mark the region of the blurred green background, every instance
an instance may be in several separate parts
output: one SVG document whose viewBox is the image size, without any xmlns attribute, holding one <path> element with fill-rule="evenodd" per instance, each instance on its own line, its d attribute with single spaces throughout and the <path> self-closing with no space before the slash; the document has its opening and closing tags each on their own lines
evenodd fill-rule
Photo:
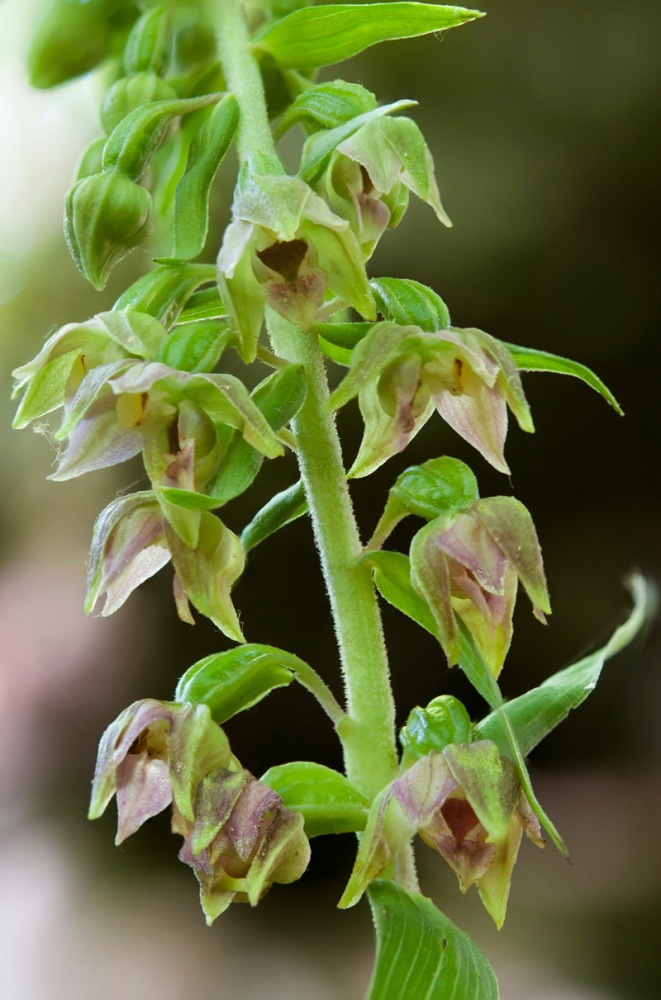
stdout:
<svg viewBox="0 0 661 1000">
<path fill-rule="evenodd" d="M 507 341 L 566 354 L 593 367 L 622 402 L 624 421 L 579 381 L 548 375 L 524 376 L 538 432 L 530 437 L 511 427 L 506 455 L 513 472 L 509 484 L 434 418 L 405 453 L 351 488 L 365 534 L 378 518 L 388 488 L 405 465 L 447 452 L 471 463 L 484 495 L 513 491 L 532 510 L 542 542 L 554 609 L 548 630 L 538 626 L 521 600 L 514 645 L 502 680 L 512 697 L 601 643 L 627 613 L 622 579 L 633 566 L 658 579 L 661 556 L 659 470 L 661 79 L 658 50 L 661 10 L 657 0 L 503 0 L 482 4 L 489 17 L 440 37 L 383 45 L 325 75 L 359 80 L 385 102 L 408 96 L 421 102 L 414 113 L 434 153 L 443 202 L 456 226 L 444 231 L 425 207 L 414 203 L 399 230 L 385 235 L 370 274 L 412 277 L 431 285 L 447 300 L 455 326 L 478 326 Z M 193 661 L 228 644 L 204 619 L 193 629 L 176 621 L 167 573 L 147 583 L 113 619 L 85 620 L 82 610 L 87 546 L 95 516 L 118 492 L 140 481 L 139 464 L 63 484 L 45 483 L 53 456 L 46 434 L 10 433 L 9 371 L 34 355 L 50 330 L 109 307 L 128 282 L 148 268 L 148 253 L 139 251 L 120 266 L 102 295 L 85 283 L 68 257 L 61 230 L 61 206 L 79 151 L 96 133 L 100 81 L 92 76 L 49 93 L 30 93 L 23 66 L 28 31 L 42 5 L 8 0 L 0 8 L 0 341 L 3 484 L 0 517 L 0 942 L 0 993 L 8 1000 L 137 998 L 156 989 L 161 997 L 360 999 L 368 982 L 372 956 L 368 907 L 340 914 L 333 908 L 352 864 L 352 837 L 317 840 L 310 871 L 298 885 L 274 889 L 255 912 L 235 906 L 209 931 L 204 927 L 192 874 L 176 862 L 176 845 L 162 816 L 116 851 L 113 808 L 94 826 L 84 820 L 98 736 L 113 717 L 136 697 L 171 697 L 177 676 Z M 530 766 L 539 796 L 570 846 L 573 864 L 523 845 L 504 930 L 496 933 L 476 897 L 458 895 L 454 878 L 424 846 L 419 851 L 423 889 L 482 946 L 500 978 L 503 1000 L 656 1000 L 661 875 L 659 861 L 659 639 L 652 633 L 606 668 L 599 691 L 534 753 Z M 308 525 L 299 521 L 256 551 L 234 593 L 249 639 L 286 647 L 309 660 L 339 693 L 332 631 Z M 334 737 L 306 694 L 286 689 L 227 726 L 237 756 L 258 775 L 274 763 L 303 757 L 339 764 Z M 411 707 L 447 690 L 481 710 L 430 638 L 388 607 L 385 618 L 401 722 Z M 238 531 L 275 488 L 294 481 L 292 462 L 279 459 L 227 513 L 228 525 Z M 356 408 L 340 417 L 349 459 L 361 435 Z M 215 196 L 222 219 L 231 193 L 232 169 L 222 171 Z M 393 540 L 406 546 L 411 529 L 404 525 Z"/>
</svg>

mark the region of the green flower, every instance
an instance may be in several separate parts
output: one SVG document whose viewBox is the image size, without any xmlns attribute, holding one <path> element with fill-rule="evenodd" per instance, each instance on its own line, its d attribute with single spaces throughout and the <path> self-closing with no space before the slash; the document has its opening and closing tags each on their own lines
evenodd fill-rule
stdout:
<svg viewBox="0 0 661 1000">
<path fill-rule="evenodd" d="M 311 325 L 328 291 L 369 318 L 374 317 L 374 304 L 359 247 L 346 221 L 333 213 L 325 202 L 297 177 L 253 174 L 238 186 L 233 208 L 233 222 L 227 227 L 218 259 L 219 282 L 223 298 L 244 360 L 254 359 L 266 303 L 288 320 L 305 329 Z"/>
</svg>

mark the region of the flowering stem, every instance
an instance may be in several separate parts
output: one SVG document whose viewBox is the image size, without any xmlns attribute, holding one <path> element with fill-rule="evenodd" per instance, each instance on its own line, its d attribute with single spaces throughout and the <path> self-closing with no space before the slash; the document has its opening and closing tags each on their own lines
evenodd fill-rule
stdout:
<svg viewBox="0 0 661 1000">
<path fill-rule="evenodd" d="M 347 485 L 335 423 L 327 403 L 329 394 L 324 363 L 316 341 L 274 313 L 269 314 L 269 329 L 276 351 L 291 362 L 303 365 L 308 381 L 307 399 L 293 422 L 298 458 L 330 600 L 340 652 L 346 693 L 348 718 L 338 727 L 344 750 L 348 776 L 367 794 L 373 795 L 394 777 L 396 762 L 394 735 L 394 710 L 387 659 L 379 613 L 369 568 L 358 563 L 361 547 Z"/>
<path fill-rule="evenodd" d="M 271 311 L 268 321 L 273 348 L 279 356 L 304 367 L 308 385 L 306 401 L 293 422 L 296 448 L 331 606 L 340 652 L 347 703 L 347 716 L 338 727 L 348 776 L 364 793 L 372 796 L 395 777 L 397 763 L 394 722 L 394 706 L 380 615 L 369 568 L 358 563 L 361 545 L 349 495 L 335 421 L 327 404 L 329 395 L 324 362 L 316 340 Z M 249 37 L 239 0 L 226 0 L 218 7 L 219 49 L 227 84 L 237 97 L 241 113 L 238 143 L 240 160 L 278 162 L 269 126 L 260 73 L 250 49 Z"/>
</svg>

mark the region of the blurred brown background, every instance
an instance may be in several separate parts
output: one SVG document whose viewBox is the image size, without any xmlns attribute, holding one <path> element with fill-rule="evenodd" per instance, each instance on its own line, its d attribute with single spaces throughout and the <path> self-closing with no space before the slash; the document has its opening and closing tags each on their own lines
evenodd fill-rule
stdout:
<svg viewBox="0 0 661 1000">
<path fill-rule="evenodd" d="M 415 278 L 431 285 L 447 300 L 455 326 L 479 326 L 506 341 L 566 354 L 593 367 L 617 395 L 627 415 L 623 421 L 579 381 L 548 375 L 524 376 L 538 431 L 533 438 L 511 427 L 507 448 L 511 485 L 434 418 L 403 456 L 352 487 L 361 524 L 369 533 L 394 477 L 407 465 L 447 451 L 472 463 L 484 495 L 513 491 L 533 511 L 544 552 L 555 612 L 546 631 L 534 621 L 522 599 L 503 687 L 512 697 L 601 643 L 626 614 L 628 601 L 620 580 L 633 566 L 659 577 L 659 198 L 661 91 L 658 51 L 661 12 L 655 0 L 506 1 L 482 4 L 489 17 L 445 36 L 382 46 L 329 74 L 360 80 L 385 103 L 407 95 L 421 102 L 414 113 L 435 155 L 441 194 L 456 227 L 446 232 L 424 206 L 413 204 L 401 229 L 384 237 L 370 273 Z M 235 906 L 209 932 L 197 907 L 195 878 L 179 864 L 165 817 L 153 821 L 119 851 L 113 847 L 114 807 L 94 826 L 84 819 L 98 736 L 128 702 L 146 696 L 170 698 L 178 675 L 195 660 L 228 644 L 203 620 L 193 629 L 176 621 L 166 572 L 149 583 L 112 619 L 85 620 L 82 610 L 87 547 L 94 518 L 106 502 L 141 478 L 139 464 L 65 484 L 47 483 L 52 453 L 44 435 L 10 433 L 9 371 L 35 354 L 49 330 L 107 308 L 129 281 L 147 267 L 146 253 L 128 258 L 101 296 L 78 275 L 67 254 L 60 228 L 61 204 L 80 147 L 97 133 L 98 80 L 81 81 L 50 94 L 29 93 L 22 64 L 28 27 L 40 4 L 10 1 L 0 7 L 0 341 L 3 478 L 0 537 L 0 994 L 8 1000 L 63 1000 L 186 996 L 360 1000 L 370 976 L 371 944 L 367 906 L 342 914 L 333 909 L 352 862 L 352 837 L 317 840 L 310 872 L 296 886 L 275 888 L 255 912 Z M 523 845 L 504 930 L 496 933 L 474 895 L 460 898 L 451 873 L 424 847 L 419 851 L 423 889 L 475 938 L 495 966 L 504 1000 L 650 1000 L 658 996 L 659 860 L 658 638 L 652 634 L 607 666 L 598 692 L 536 751 L 530 764 L 539 796 L 567 840 L 574 864 Z M 307 525 L 300 521 L 257 550 L 234 594 L 250 639 L 289 648 L 310 661 L 339 693 L 331 628 Z M 309 697 L 287 688 L 227 726 L 236 754 L 257 774 L 276 763 L 301 757 L 339 764 L 335 741 Z M 447 690 L 482 711 L 431 640 L 401 616 L 384 609 L 401 722 L 411 707 Z M 238 531 L 270 493 L 294 481 L 293 465 L 280 459 L 226 512 L 229 525 Z M 350 459 L 360 438 L 356 409 L 341 418 Z M 217 205 L 227 204 L 231 169 L 218 182 Z M 411 530 L 404 526 L 395 540 L 405 546 Z"/>
</svg>

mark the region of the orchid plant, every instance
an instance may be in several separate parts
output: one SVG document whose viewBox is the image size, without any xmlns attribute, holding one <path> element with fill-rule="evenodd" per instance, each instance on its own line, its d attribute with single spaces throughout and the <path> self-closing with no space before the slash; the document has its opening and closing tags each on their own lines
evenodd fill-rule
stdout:
<svg viewBox="0 0 661 1000">
<path fill-rule="evenodd" d="M 525 432 L 534 431 L 521 373 L 543 371 L 577 376 L 620 412 L 614 396 L 585 365 L 539 350 L 507 344 L 478 329 L 454 327 L 441 296 L 413 279 L 368 276 L 367 265 L 379 240 L 398 225 L 413 193 L 447 226 L 430 151 L 405 99 L 383 106 L 366 87 L 337 78 L 317 83 L 318 72 L 381 42 L 439 32 L 480 18 L 478 11 L 418 2 L 315 4 L 309 0 L 53 0 L 33 39 L 29 65 L 33 85 L 50 88 L 104 64 L 107 89 L 100 104 L 101 135 L 84 151 L 65 205 L 65 235 L 76 267 L 99 290 L 118 261 L 153 237 L 166 252 L 106 311 L 58 329 L 34 360 L 15 371 L 19 429 L 60 410 L 55 480 L 65 480 L 142 455 L 148 488 L 113 499 L 95 521 L 85 610 L 109 616 L 145 581 L 171 562 L 178 617 L 193 625 L 195 612 L 210 619 L 229 642 L 185 671 L 170 702 L 145 698 L 124 710 L 101 737 L 89 817 L 98 818 L 116 796 L 119 844 L 152 816 L 171 807 L 173 832 L 183 838 L 179 856 L 196 874 L 208 924 L 236 901 L 256 905 L 274 882 L 289 883 L 303 876 L 317 835 L 353 833 L 359 847 L 340 907 L 351 907 L 366 893 L 373 910 L 379 946 L 368 1000 L 498 997 L 495 976 L 482 952 L 419 890 L 413 848 L 417 834 L 454 870 L 462 893 L 474 885 L 496 925 L 504 921 L 512 873 L 523 834 L 535 844 L 567 848 L 533 791 L 525 757 L 594 688 L 603 664 L 633 637 L 645 616 L 645 585 L 633 580 L 633 612 L 605 646 L 514 700 L 505 701 L 499 682 L 512 637 L 512 619 L 519 582 L 541 623 L 551 611 L 538 536 L 529 511 L 510 494 L 481 497 L 476 476 L 465 463 L 445 454 L 408 468 L 395 479 L 369 543 L 360 540 L 349 493 L 350 479 L 367 476 L 403 450 L 429 419 L 450 448 L 444 424 L 504 474 L 508 409 Z M 339 646 L 343 702 L 296 652 L 273 647 L 256 623 L 242 624 L 231 593 L 251 551 L 301 516 L 310 518 Z M 276 689 L 297 682 L 310 691 L 338 735 L 345 773 L 308 760 L 280 764 L 257 778 L 233 754 L 225 725 Z M 398 734 L 378 594 L 436 637 L 450 667 L 458 667 L 486 704 L 482 719 L 472 719 L 459 699 L 440 692 L 429 705 L 414 707 Z M 301 476 L 244 525 L 226 524 L 225 505 L 250 488 L 263 466 L 288 450 L 295 454 Z M 234 146 L 239 165 L 230 218 L 219 248 L 209 245 L 209 197 L 219 164 Z M 356 398 L 365 428 L 356 457 L 345 467 L 334 415 Z M 406 554 L 386 547 L 394 527 L 409 515 L 422 522 Z M 292 130 L 299 138 L 297 173 L 286 172 L 275 144 Z M 345 370 L 330 392 L 328 366 Z M 226 367 L 249 372 L 250 389 Z"/>
</svg>

